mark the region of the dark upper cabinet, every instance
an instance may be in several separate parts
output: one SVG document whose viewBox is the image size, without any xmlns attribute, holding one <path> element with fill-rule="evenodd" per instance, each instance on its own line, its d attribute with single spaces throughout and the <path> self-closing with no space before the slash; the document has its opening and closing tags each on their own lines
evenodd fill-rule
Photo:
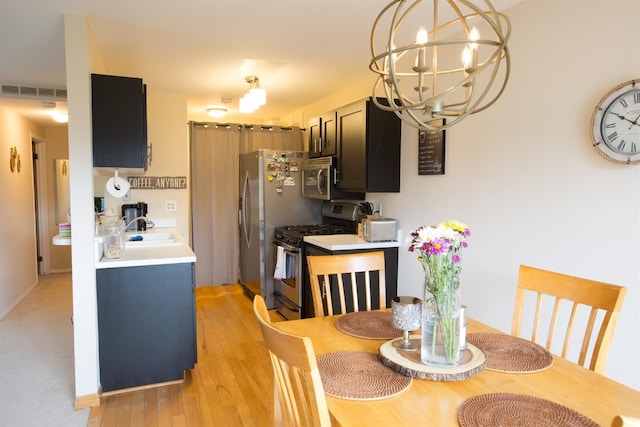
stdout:
<svg viewBox="0 0 640 427">
<path fill-rule="evenodd" d="M 141 79 L 137 78 L 92 74 L 92 120 L 93 142 L 93 167 L 104 167 L 145 168 L 147 161 L 147 126 L 146 103 L 146 87 Z"/>
<path fill-rule="evenodd" d="M 317 157 L 334 156 L 337 154 L 336 125 L 336 110 L 311 119 L 309 122 L 309 157 Z"/>
<path fill-rule="evenodd" d="M 401 137 L 401 123 L 399 118 L 395 113 L 384 111 L 376 107 L 371 98 L 367 98 L 337 109 L 338 187 L 346 190 L 370 192 L 400 192 L 400 159 Z"/>
<path fill-rule="evenodd" d="M 309 157 L 311 158 L 320 157 L 321 148 L 320 144 L 321 132 L 321 120 L 320 116 L 311 118 L 308 125 L 309 131 Z"/>
</svg>

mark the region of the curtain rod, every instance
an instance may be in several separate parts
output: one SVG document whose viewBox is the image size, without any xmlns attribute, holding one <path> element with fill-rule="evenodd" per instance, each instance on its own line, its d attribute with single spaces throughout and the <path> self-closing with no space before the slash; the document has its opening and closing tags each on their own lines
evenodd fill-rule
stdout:
<svg viewBox="0 0 640 427">
<path fill-rule="evenodd" d="M 281 131 L 293 131 L 296 127 L 289 126 L 271 125 L 240 124 L 234 123 L 203 122 L 190 121 L 186 124 L 191 124 L 195 126 L 202 126 L 206 128 L 210 126 L 214 126 L 217 128 L 222 128 L 231 129 L 232 127 L 236 127 L 240 130 L 246 129 L 253 130 L 269 131 L 273 131 L 275 127 L 280 128 Z M 298 128 L 302 131 L 305 131 L 305 128 Z"/>
</svg>

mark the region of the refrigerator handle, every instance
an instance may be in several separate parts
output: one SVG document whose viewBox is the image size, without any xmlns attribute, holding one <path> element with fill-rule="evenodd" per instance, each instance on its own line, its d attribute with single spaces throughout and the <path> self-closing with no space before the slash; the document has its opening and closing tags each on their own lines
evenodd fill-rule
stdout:
<svg viewBox="0 0 640 427">
<path fill-rule="evenodd" d="M 245 240 L 246 246 L 249 247 L 250 237 L 248 234 L 250 230 L 247 224 L 247 195 L 249 183 L 249 174 L 246 170 L 243 188 L 243 192 L 241 202 L 241 224 L 243 228 L 243 232 Z"/>
</svg>

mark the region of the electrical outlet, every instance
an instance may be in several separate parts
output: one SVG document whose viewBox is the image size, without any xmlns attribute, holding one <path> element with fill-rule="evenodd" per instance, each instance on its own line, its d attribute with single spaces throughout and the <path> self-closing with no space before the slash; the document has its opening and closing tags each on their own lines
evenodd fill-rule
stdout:
<svg viewBox="0 0 640 427">
<path fill-rule="evenodd" d="M 168 212 L 176 211 L 176 201 L 172 201 L 174 200 L 170 201 L 165 201 L 165 211 Z"/>
<path fill-rule="evenodd" d="M 122 201 L 125 202 L 129 202 L 131 199 L 131 195 L 130 190 L 123 196 L 122 197 Z"/>
</svg>

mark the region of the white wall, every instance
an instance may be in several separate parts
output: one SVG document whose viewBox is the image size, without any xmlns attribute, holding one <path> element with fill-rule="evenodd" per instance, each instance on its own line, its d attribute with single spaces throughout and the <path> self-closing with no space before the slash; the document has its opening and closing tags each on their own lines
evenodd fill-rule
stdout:
<svg viewBox="0 0 640 427">
<path fill-rule="evenodd" d="M 93 59 L 98 53 L 92 50 L 90 33 L 85 16 L 71 14 L 64 14 L 69 123 L 68 127 L 70 174 L 70 198 L 73 229 L 72 236 L 72 273 L 76 407 L 82 407 L 97 403 L 99 380 L 97 325 L 96 284 L 94 261 L 94 235 L 95 231 L 93 205 L 93 188 L 92 173 L 90 73 Z"/>
<path fill-rule="evenodd" d="M 518 266 L 525 264 L 629 287 L 612 346 L 606 375 L 640 390 L 640 341 L 637 337 L 640 316 L 640 166 L 622 166 L 607 162 L 590 146 L 589 125 L 591 112 L 601 97 L 618 83 L 640 77 L 639 30 L 635 22 L 640 14 L 640 1 L 588 2 L 576 1 L 527 1 L 507 11 L 514 27 L 510 43 L 513 67 L 507 92 L 491 109 L 465 120 L 447 132 L 446 176 L 417 176 L 415 131 L 404 125 L 402 184 L 401 194 L 376 197 L 385 206 L 385 215 L 397 217 L 405 234 L 423 224 L 433 224 L 453 217 L 465 223 L 473 230 L 469 249 L 464 256 L 463 300 L 469 307 L 469 315 L 507 332 L 510 328 Z M 403 250 L 400 257 L 399 291 L 411 294 L 419 293 L 420 267 L 412 255 Z M 618 34 L 623 27 L 625 35 L 612 44 L 605 34 Z"/>
<path fill-rule="evenodd" d="M 71 208 L 73 221 L 72 246 L 76 388 L 77 407 L 81 407 L 95 404 L 99 385 L 99 377 L 95 273 L 93 247 L 94 223 L 93 200 L 94 194 L 102 194 L 102 188 L 94 188 L 91 142 L 90 72 L 119 75 L 110 69 L 118 64 L 104 64 L 100 56 L 99 46 L 95 45 L 85 16 L 69 14 L 65 17 L 66 56 L 70 122 L 68 127 L 71 180 Z M 148 86 L 147 108 L 149 142 L 153 144 L 153 160 L 145 175 L 154 176 L 188 176 L 188 136 L 186 98 L 182 96 L 158 93 L 152 86 Z M 184 236 L 188 237 L 188 190 L 131 190 L 132 202 L 143 201 L 149 203 L 150 219 L 175 219 L 177 228 Z M 174 213 L 164 212 L 164 200 L 176 200 L 177 209 Z M 111 198 L 108 203 L 118 210 L 123 201 Z"/>
<path fill-rule="evenodd" d="M 2 199 L 0 210 L 0 278 L 0 318 L 4 317 L 26 294 L 37 283 L 36 242 L 35 217 L 31 138 L 36 136 L 42 139 L 43 130 L 18 114 L 4 108 L 0 108 L 0 156 L 2 160 L 0 170 L 0 192 Z M 21 161 L 21 173 L 16 170 L 12 173 L 9 167 L 10 151 L 12 147 L 16 147 Z"/>
<path fill-rule="evenodd" d="M 590 144 L 589 123 L 592 110 L 603 95 L 618 84 L 640 76 L 639 30 L 640 3 L 636 0 L 599 2 L 578 0 L 532 1 L 522 3 L 507 11 L 513 29 L 509 45 L 512 53 L 512 74 L 506 93 L 489 110 L 470 117 L 447 131 L 446 174 L 442 176 L 419 176 L 417 172 L 417 130 L 403 124 L 401 192 L 396 194 L 368 194 L 368 201 L 383 204 L 383 214 L 397 219 L 404 236 L 417 227 L 456 218 L 471 227 L 470 247 L 464 255 L 463 300 L 469 307 L 469 315 L 506 332 L 510 331 L 518 267 L 525 264 L 629 287 L 612 345 L 607 376 L 640 390 L 640 342 L 638 335 L 640 320 L 640 166 L 623 166 L 604 161 Z M 362 84 L 343 91 L 293 114 L 287 120 L 306 118 L 370 94 L 371 86 Z M 421 296 L 421 267 L 404 245 L 400 250 L 399 269 L 399 293 Z"/>
</svg>

